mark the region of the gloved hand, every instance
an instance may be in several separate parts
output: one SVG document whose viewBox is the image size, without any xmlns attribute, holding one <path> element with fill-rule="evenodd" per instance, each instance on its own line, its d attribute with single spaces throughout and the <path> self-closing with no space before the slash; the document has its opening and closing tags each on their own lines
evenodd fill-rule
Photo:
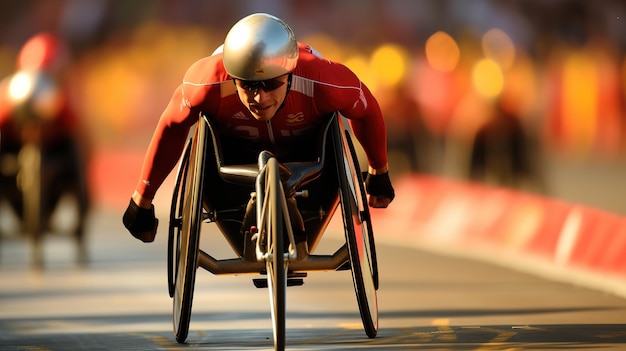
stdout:
<svg viewBox="0 0 626 351">
<path fill-rule="evenodd" d="M 134 237 L 144 242 L 153 242 L 156 235 L 158 224 L 158 220 L 155 216 L 154 206 L 152 204 L 150 209 L 141 208 L 131 199 L 128 207 L 123 216 L 123 224 Z"/>
<path fill-rule="evenodd" d="M 395 193 L 389 177 L 388 171 L 384 173 L 375 175 L 368 173 L 365 182 L 366 192 L 370 195 L 369 202 L 369 206 L 376 208 L 386 208 L 395 197 Z"/>
</svg>

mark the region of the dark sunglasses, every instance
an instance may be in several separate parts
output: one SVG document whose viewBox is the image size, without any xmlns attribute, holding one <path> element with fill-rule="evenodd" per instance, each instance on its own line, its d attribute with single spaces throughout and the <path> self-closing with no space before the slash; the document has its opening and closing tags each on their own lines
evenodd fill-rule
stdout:
<svg viewBox="0 0 626 351">
<path fill-rule="evenodd" d="M 287 82 L 280 80 L 277 77 L 272 79 L 265 80 L 259 81 L 247 81 L 238 79 L 234 79 L 236 85 L 245 90 L 251 92 L 256 93 L 259 89 L 265 92 L 270 92 L 277 89 Z"/>
</svg>

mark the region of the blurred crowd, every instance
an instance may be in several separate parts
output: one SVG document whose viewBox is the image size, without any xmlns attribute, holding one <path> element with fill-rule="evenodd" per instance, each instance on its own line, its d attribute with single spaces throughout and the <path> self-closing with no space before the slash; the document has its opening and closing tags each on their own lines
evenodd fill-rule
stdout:
<svg viewBox="0 0 626 351">
<path fill-rule="evenodd" d="M 291 25 L 299 40 L 309 43 L 328 58 L 343 62 L 355 71 L 379 99 L 388 123 L 390 162 L 395 174 L 412 171 L 459 177 L 548 193 L 540 168 L 546 152 L 576 159 L 603 158 L 620 161 L 626 153 L 626 122 L 625 117 L 626 79 L 626 3 L 618 0 L 502 0 L 323 0 L 311 1 L 99 0 L 13 0 L 0 2 L 0 77 L 13 74 L 18 53 L 25 40 L 42 31 L 54 33 L 67 42 L 70 52 L 64 74 L 71 89 L 69 98 L 83 119 L 95 148 L 120 147 L 144 150 L 160 114 L 188 65 L 220 45 L 229 27 L 239 19 L 252 12 L 269 12 L 282 18 Z"/>
</svg>

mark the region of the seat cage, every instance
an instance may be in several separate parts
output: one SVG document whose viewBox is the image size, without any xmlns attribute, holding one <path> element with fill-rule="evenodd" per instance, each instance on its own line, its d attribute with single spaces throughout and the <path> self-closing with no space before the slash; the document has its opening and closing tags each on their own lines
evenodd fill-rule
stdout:
<svg viewBox="0 0 626 351">
<path fill-rule="evenodd" d="M 338 119 L 338 113 L 332 113 L 324 122 L 319 131 L 317 143 L 317 159 L 313 161 L 291 162 L 280 162 L 281 176 L 286 193 L 291 194 L 297 189 L 318 178 L 326 162 L 326 145 L 331 124 Z M 217 165 L 217 170 L 222 180 L 235 184 L 249 186 L 253 186 L 259 173 L 259 164 L 242 164 L 230 165 L 226 163 L 219 136 L 216 132 L 208 116 L 202 114 L 201 119 L 205 121 L 208 125 L 213 145 Z"/>
</svg>

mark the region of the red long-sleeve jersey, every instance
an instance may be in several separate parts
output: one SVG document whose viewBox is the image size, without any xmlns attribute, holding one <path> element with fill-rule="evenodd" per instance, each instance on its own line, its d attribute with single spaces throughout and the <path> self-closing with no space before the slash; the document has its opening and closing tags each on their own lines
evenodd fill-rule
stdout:
<svg viewBox="0 0 626 351">
<path fill-rule="evenodd" d="M 289 141 L 320 124 L 324 116 L 337 111 L 349 119 L 352 128 L 367 156 L 369 165 L 376 170 L 387 165 L 387 144 L 385 124 L 379 105 L 369 90 L 352 71 L 343 65 L 320 57 L 307 45 L 299 43 L 299 59 L 292 77 L 291 89 L 286 98 L 284 105 L 270 121 L 257 121 L 239 99 L 232 79 L 225 70 L 221 53 L 200 59 L 189 68 L 161 116 L 146 154 L 140 178 L 136 189 L 145 199 L 153 199 L 158 188 L 177 163 L 185 143 L 190 128 L 198 121 L 200 113 L 205 113 L 216 127 L 218 133 L 271 145 L 288 145 Z"/>
</svg>

